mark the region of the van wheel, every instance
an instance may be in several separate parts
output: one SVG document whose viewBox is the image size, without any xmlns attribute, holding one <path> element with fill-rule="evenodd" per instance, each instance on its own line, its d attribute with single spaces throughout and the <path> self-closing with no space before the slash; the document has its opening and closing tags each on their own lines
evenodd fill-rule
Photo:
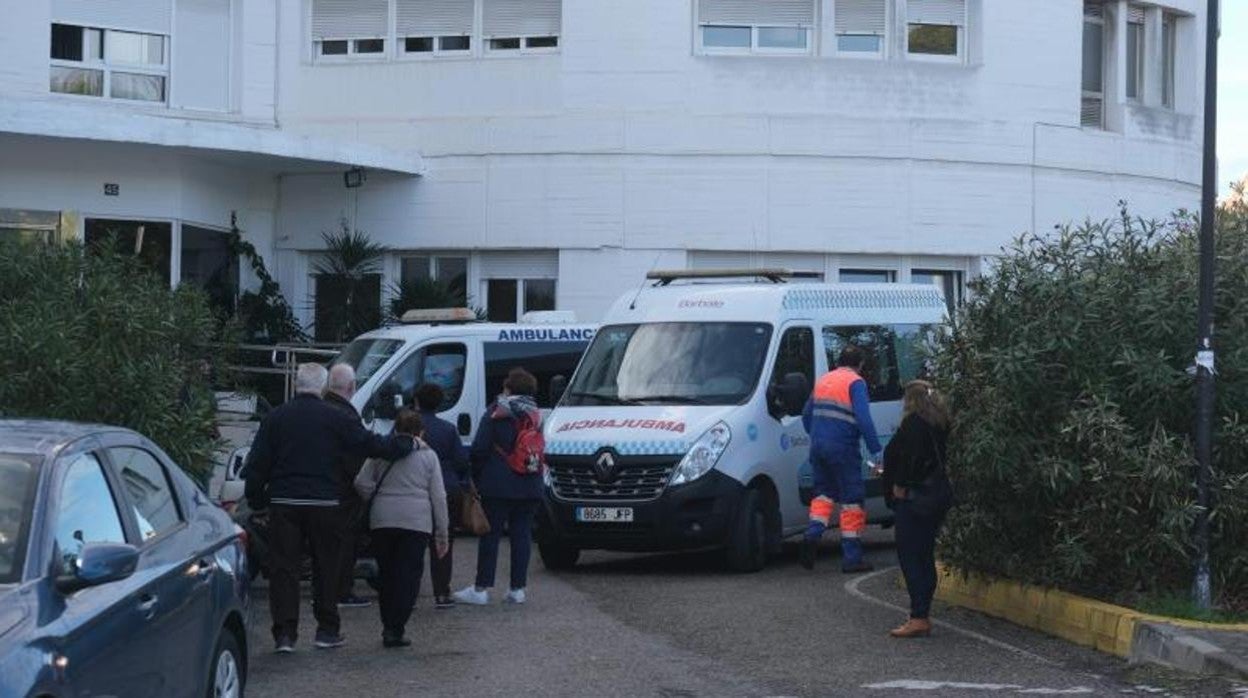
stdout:
<svg viewBox="0 0 1248 698">
<path fill-rule="evenodd" d="M 539 554 L 545 567 L 549 570 L 556 571 L 570 570 L 578 563 L 580 553 L 579 549 L 557 541 L 545 540 L 538 543 Z"/>
<path fill-rule="evenodd" d="M 727 565 L 732 570 L 738 572 L 757 572 L 765 566 L 767 555 L 767 518 L 761 493 L 755 489 L 749 489 L 743 497 L 739 515 L 733 527 L 726 552 Z"/>
<path fill-rule="evenodd" d="M 207 698 L 243 698 L 245 682 L 245 664 L 237 637 L 226 627 L 221 632 L 215 647 L 208 677 L 209 681 L 206 693 Z"/>
</svg>

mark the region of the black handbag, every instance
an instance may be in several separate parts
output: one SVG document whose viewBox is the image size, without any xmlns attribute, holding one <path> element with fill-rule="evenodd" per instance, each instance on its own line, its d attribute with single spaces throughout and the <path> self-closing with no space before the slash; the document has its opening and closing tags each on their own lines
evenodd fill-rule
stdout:
<svg viewBox="0 0 1248 698">
<path fill-rule="evenodd" d="M 955 498 L 953 488 L 946 471 L 944 462 L 940 455 L 939 445 L 929 431 L 937 466 L 928 475 L 921 485 L 911 488 L 910 507 L 911 511 L 921 516 L 930 517 L 939 517 L 944 515 L 952 508 Z"/>
</svg>

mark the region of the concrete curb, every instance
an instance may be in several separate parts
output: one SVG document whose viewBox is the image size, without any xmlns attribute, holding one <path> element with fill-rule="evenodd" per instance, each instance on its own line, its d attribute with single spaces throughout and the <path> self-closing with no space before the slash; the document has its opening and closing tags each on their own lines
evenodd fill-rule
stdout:
<svg viewBox="0 0 1248 698">
<path fill-rule="evenodd" d="M 1057 590 L 960 571 L 940 564 L 937 598 L 948 603 L 1000 618 L 1129 660 L 1159 663 L 1198 673 L 1218 673 L 1248 680 L 1248 661 L 1230 654 L 1213 643 L 1195 636 L 1192 631 L 1248 632 L 1248 624 L 1212 624 L 1151 615 Z"/>
</svg>

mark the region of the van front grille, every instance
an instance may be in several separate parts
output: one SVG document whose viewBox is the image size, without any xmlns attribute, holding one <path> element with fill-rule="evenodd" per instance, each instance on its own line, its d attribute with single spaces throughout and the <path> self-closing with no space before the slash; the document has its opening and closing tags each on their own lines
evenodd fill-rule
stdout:
<svg viewBox="0 0 1248 698">
<path fill-rule="evenodd" d="M 661 495 L 679 462 L 679 456 L 654 456 L 636 457 L 614 456 L 615 467 L 610 477 L 601 477 L 595 465 L 600 455 L 592 456 L 547 456 L 555 496 L 563 500 L 582 502 L 634 502 L 654 500 Z"/>
</svg>

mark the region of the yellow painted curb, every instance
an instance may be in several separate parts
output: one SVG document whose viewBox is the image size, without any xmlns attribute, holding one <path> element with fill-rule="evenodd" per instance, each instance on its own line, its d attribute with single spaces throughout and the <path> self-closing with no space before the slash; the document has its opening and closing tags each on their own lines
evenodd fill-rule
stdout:
<svg viewBox="0 0 1248 698">
<path fill-rule="evenodd" d="M 1049 589 L 974 573 L 965 573 L 940 563 L 937 599 L 974 610 L 1124 658 L 1129 656 L 1136 626 L 1142 622 L 1156 622 L 1196 629 L 1248 632 L 1248 624 L 1219 624 L 1179 619 L 1143 613 L 1127 608 L 1089 599 L 1055 589 Z"/>
</svg>

